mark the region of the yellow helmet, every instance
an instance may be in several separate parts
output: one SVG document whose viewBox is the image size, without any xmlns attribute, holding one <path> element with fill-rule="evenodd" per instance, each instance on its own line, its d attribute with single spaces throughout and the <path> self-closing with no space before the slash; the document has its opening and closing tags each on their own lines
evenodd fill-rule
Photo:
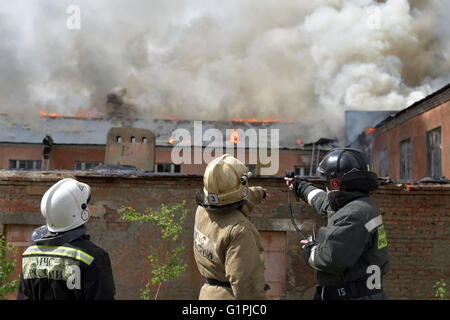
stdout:
<svg viewBox="0 0 450 320">
<path fill-rule="evenodd" d="M 225 154 L 211 161 L 206 168 L 203 179 L 205 200 L 208 205 L 217 206 L 223 206 L 235 203 L 247 198 L 248 191 L 247 180 L 251 175 L 246 166 L 239 160 L 228 154 Z"/>
</svg>

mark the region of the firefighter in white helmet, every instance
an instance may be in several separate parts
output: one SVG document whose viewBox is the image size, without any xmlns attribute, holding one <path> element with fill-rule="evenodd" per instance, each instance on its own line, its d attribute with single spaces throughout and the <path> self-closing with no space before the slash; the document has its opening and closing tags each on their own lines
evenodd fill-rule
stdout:
<svg viewBox="0 0 450 320">
<path fill-rule="evenodd" d="M 248 179 L 251 175 L 244 164 L 232 156 L 225 154 L 209 163 L 204 174 L 204 196 L 197 199 L 199 205 L 196 211 L 194 233 L 194 242 L 193 247 L 195 260 L 201 275 L 205 278 L 205 282 L 200 291 L 199 299 L 231 300 L 236 299 L 266 299 L 266 291 L 269 287 L 265 283 L 263 253 L 259 232 L 247 217 L 251 210 L 260 202 L 266 203 L 269 195 L 267 190 L 261 187 L 248 187 Z"/>
<path fill-rule="evenodd" d="M 90 241 L 85 224 L 89 219 L 90 214 L 88 205 L 91 197 L 91 188 L 86 184 L 70 178 L 61 180 L 48 189 L 41 201 L 41 212 L 47 224 L 34 230 L 32 237 L 34 244 L 27 248 L 22 256 L 22 268 L 17 299 L 22 300 L 30 299 L 35 300 L 73 300 L 114 299 L 115 288 L 109 256 L 106 251 L 98 247 Z"/>
</svg>

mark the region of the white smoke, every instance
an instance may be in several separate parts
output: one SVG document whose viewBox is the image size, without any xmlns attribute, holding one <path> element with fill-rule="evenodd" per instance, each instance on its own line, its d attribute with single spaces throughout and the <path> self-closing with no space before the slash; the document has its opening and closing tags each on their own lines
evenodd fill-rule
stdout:
<svg viewBox="0 0 450 320">
<path fill-rule="evenodd" d="M 450 79 L 449 0 L 392 0 L 382 1 L 360 0 L 328 0 L 314 1 L 274 0 L 184 1 L 180 0 L 126 1 L 51 0 L 35 1 L 18 0 L 0 8 L 0 75 L 2 82 L 0 89 L 0 112 L 38 114 L 38 109 L 70 115 L 79 107 L 96 109 L 103 113 L 107 94 L 117 85 L 127 88 L 127 98 L 139 107 L 142 117 L 167 117 L 218 120 L 237 118 L 283 119 L 300 121 L 300 137 L 310 141 L 321 137 L 342 137 L 344 133 L 344 111 L 357 109 L 370 110 L 400 110 L 445 85 Z M 81 11 L 81 30 L 67 30 L 66 23 L 69 16 L 65 11 L 69 5 L 77 5 Z"/>
</svg>

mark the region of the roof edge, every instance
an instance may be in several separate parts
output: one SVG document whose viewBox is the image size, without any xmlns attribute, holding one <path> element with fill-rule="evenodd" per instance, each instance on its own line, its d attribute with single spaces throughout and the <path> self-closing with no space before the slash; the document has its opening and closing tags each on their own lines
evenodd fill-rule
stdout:
<svg viewBox="0 0 450 320">
<path fill-rule="evenodd" d="M 391 129 L 397 125 L 406 121 L 420 114 L 430 110 L 450 100 L 450 82 L 447 85 L 423 98 L 423 99 L 417 101 L 408 107 L 398 112 L 393 116 L 389 117 L 377 124 L 376 128 L 375 135 L 381 134 Z"/>
</svg>

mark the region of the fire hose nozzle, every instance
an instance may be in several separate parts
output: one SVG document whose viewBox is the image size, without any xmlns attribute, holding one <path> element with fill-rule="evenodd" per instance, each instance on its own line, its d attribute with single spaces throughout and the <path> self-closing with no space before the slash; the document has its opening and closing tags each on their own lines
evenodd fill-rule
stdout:
<svg viewBox="0 0 450 320">
<path fill-rule="evenodd" d="M 287 170 L 285 172 L 285 176 L 289 178 L 293 178 L 295 177 L 295 173 L 293 171 Z"/>
<path fill-rule="evenodd" d="M 295 178 L 295 172 L 288 170 L 285 171 L 285 176 L 289 178 Z M 299 197 L 296 192 L 296 190 L 292 190 L 295 196 L 297 202 L 298 200 L 299 202 Z"/>
<path fill-rule="evenodd" d="M 249 178 L 253 176 L 252 172 L 248 172 L 242 176 L 241 179 L 242 184 L 246 184 Z"/>
</svg>

